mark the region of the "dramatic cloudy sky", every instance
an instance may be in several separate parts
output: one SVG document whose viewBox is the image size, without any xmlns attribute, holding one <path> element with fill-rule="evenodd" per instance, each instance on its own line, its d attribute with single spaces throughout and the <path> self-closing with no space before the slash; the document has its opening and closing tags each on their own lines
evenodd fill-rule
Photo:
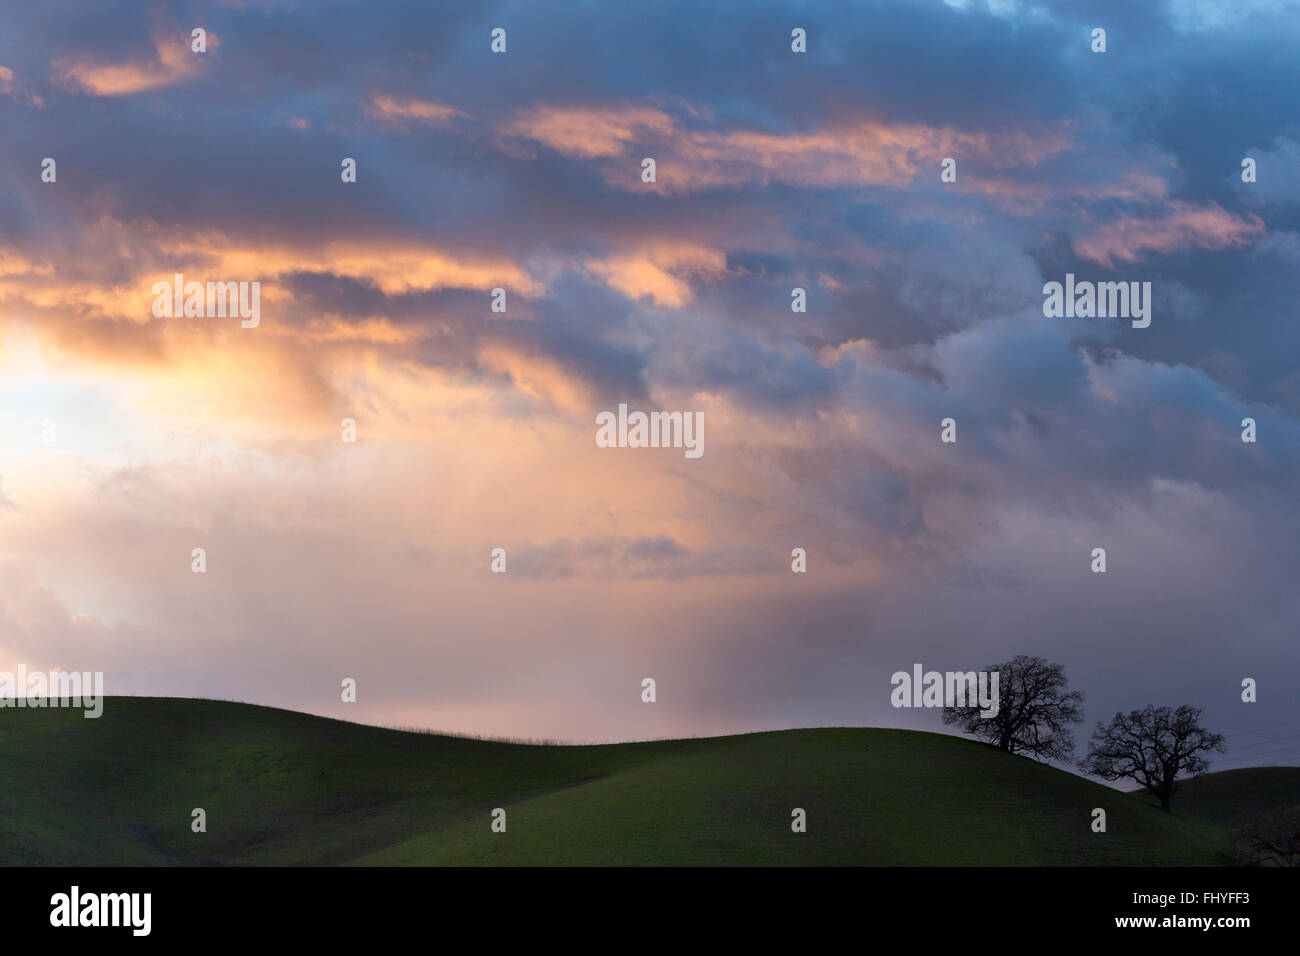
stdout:
<svg viewBox="0 0 1300 956">
<path fill-rule="evenodd" d="M 1296 762 L 1300 668 L 1300 117 L 1295 108 L 1300 9 L 1295 2 L 928 0 L 894 3 L 126 3 L 49 1 L 0 11 L 0 666 L 104 670 L 110 693 L 217 696 L 383 723 L 592 740 L 833 724 L 941 727 L 935 712 L 893 710 L 888 675 L 911 666 L 964 671 L 1028 652 L 1063 663 L 1093 722 L 1148 703 L 1197 704 L 1234 747 L 1220 762 Z M 704 412 L 706 453 L 596 447 L 595 414 L 618 406 Z M 1065 277 L 1152 282 L 1152 323 L 1043 317 L 1043 285 Z M 189 279 L 262 282 L 262 322 L 152 316 L 152 285 L 178 271 Z M 1258 679 L 1260 703 L 1240 703 L 1242 678 Z M 358 680 L 359 703 L 339 702 L 342 678 Z M 1108 573 L 1090 573 L 1092 548 L 1107 548 Z M 189 52 L 194 26 L 208 30 L 208 53 Z M 792 548 L 808 550 L 808 574 L 790 572 Z M 791 28 L 807 29 L 808 53 L 790 52 Z M 490 312 L 492 288 L 508 290 L 508 313 Z M 957 159 L 958 182 L 940 183 L 942 158 Z M 508 573 L 489 572 L 494 547 L 507 549 Z M 1256 445 L 1239 440 L 1245 416 L 1259 422 Z M 793 287 L 808 289 L 807 313 L 790 311 Z M 957 420 L 957 444 L 939 442 L 943 418 Z M 658 703 L 639 700 L 645 676 L 658 680 Z M 357 183 L 340 182 L 342 158 L 357 159 Z M 508 53 L 488 50 L 496 26 L 507 29 Z M 207 549 L 207 574 L 190 572 L 194 547 Z M 1096 26 L 1107 29 L 1108 53 L 1089 50 Z M 657 159 L 657 183 L 640 181 L 645 156 Z M 57 160 L 57 183 L 40 181 L 43 158 Z M 1245 156 L 1257 160 L 1258 182 L 1240 181 Z M 357 443 L 340 441 L 346 417 L 357 420 Z"/>
</svg>

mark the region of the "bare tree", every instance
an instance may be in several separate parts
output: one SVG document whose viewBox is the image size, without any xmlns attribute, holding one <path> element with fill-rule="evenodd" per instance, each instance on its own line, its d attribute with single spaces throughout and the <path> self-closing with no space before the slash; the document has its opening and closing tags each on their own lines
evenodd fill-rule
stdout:
<svg viewBox="0 0 1300 956">
<path fill-rule="evenodd" d="M 1228 845 L 1230 854 L 1235 861 L 1247 865 L 1273 864 L 1279 866 L 1300 867 L 1300 804 L 1256 813 L 1230 831 Z"/>
<path fill-rule="evenodd" d="M 1168 812 L 1178 776 L 1204 772 L 1210 766 L 1203 754 L 1210 751 L 1224 752 L 1224 737 L 1208 731 L 1200 725 L 1202 710 L 1185 705 L 1174 708 L 1149 706 L 1125 715 L 1117 712 L 1108 726 L 1098 723 L 1090 741 L 1088 755 L 1079 765 L 1083 771 L 1110 780 L 1130 778 L 1160 801 L 1162 809 Z"/>
<path fill-rule="evenodd" d="M 995 717 L 985 718 L 978 707 L 948 707 L 943 710 L 943 722 L 948 725 L 956 724 L 964 731 L 1007 752 L 1022 754 L 1045 760 L 1069 760 L 1074 751 L 1073 725 L 1082 721 L 1083 691 L 1067 691 L 1068 683 L 1062 666 L 1035 656 L 1019 655 L 1009 662 L 990 666 L 985 670 L 998 673 L 998 711 Z"/>
</svg>

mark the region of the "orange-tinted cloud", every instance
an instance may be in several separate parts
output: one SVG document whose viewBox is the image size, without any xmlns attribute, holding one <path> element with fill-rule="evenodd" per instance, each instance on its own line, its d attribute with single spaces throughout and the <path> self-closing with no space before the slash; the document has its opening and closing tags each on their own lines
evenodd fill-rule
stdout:
<svg viewBox="0 0 1300 956">
<path fill-rule="evenodd" d="M 25 302 L 35 306 L 140 323 L 151 322 L 152 285 L 182 271 L 187 281 L 259 281 L 267 283 L 296 272 L 325 273 L 370 283 L 388 296 L 452 288 L 485 291 L 499 286 L 525 298 L 545 295 L 545 285 L 505 257 L 469 256 L 399 238 L 378 241 L 276 242 L 244 240 L 216 231 L 195 234 L 189 229 L 164 229 L 152 223 L 133 225 L 103 220 L 87 233 L 88 248 L 97 250 L 104 268 L 114 263 L 129 270 L 129 279 L 121 279 L 119 267 L 108 270 L 117 274 L 112 283 L 93 273 L 94 259 L 65 267 L 31 259 L 11 247 L 0 247 L 0 302 Z M 263 300 L 273 300 L 278 292 L 273 288 L 263 288 Z M 122 243 L 131 246 L 131 255 L 123 262 Z"/>
<path fill-rule="evenodd" d="M 366 109 L 367 115 L 378 121 L 390 124 L 396 124 L 410 122 L 428 125 L 443 125 L 458 117 L 463 117 L 468 115 L 456 108 L 435 102 L 380 93 L 374 93 Z"/>
<path fill-rule="evenodd" d="M 529 355 L 520 350 L 501 343 L 488 343 L 480 348 L 477 358 L 481 367 L 506 377 L 516 389 L 535 400 L 549 403 L 559 408 L 571 411 L 583 409 L 590 398 L 582 380 L 572 375 L 558 360 L 546 355 Z"/>
<path fill-rule="evenodd" d="M 662 109 L 637 105 L 592 108 L 548 105 L 523 111 L 501 129 L 506 135 L 532 140 L 573 158 L 604 161 L 603 172 L 609 185 L 629 189 L 640 188 L 639 158 L 652 155 L 657 161 L 657 182 L 650 188 L 665 195 L 709 188 L 778 182 L 805 187 L 831 187 L 861 185 L 904 186 L 946 156 L 979 155 L 993 165 L 1033 165 L 1069 147 L 1070 139 L 1066 128 L 1033 135 L 1020 130 L 1001 135 L 862 118 L 809 132 L 777 133 L 759 130 L 690 129 Z"/>
<path fill-rule="evenodd" d="M 1021 216 L 1038 215 L 1051 204 L 1062 200 L 1079 201 L 1121 200 L 1133 202 L 1152 202 L 1163 198 L 1168 190 L 1168 183 L 1162 175 L 1140 168 L 1124 170 L 1109 181 L 1090 183 L 1028 181 L 1015 175 L 993 174 L 962 175 L 955 185 L 958 190 L 987 197 L 1002 211 Z"/>
<path fill-rule="evenodd" d="M 0 96 L 7 96 L 20 103 L 26 103 L 40 108 L 45 105 L 43 98 L 35 93 L 18 79 L 12 69 L 0 65 Z"/>
<path fill-rule="evenodd" d="M 686 277 L 719 277 L 726 273 L 726 256 L 722 251 L 689 244 L 658 244 L 646 248 L 622 252 L 607 258 L 587 261 L 587 269 L 612 288 L 633 299 L 648 298 L 656 304 L 672 308 L 679 308 L 689 303 L 694 296 Z"/>
<path fill-rule="evenodd" d="M 208 31 L 206 39 L 208 53 L 192 53 L 190 34 L 178 31 L 160 31 L 154 34 L 154 55 L 148 58 L 118 63 L 106 63 L 90 55 L 77 54 L 61 58 L 53 63 L 53 80 L 67 90 L 103 97 L 120 96 L 169 87 L 195 78 L 202 73 L 204 58 L 220 47 L 220 38 Z"/>
<path fill-rule="evenodd" d="M 364 379 L 379 378 L 381 372 L 358 372 L 376 362 L 387 369 L 408 359 L 425 339 L 452 338 L 448 326 L 433 316 L 398 323 L 384 313 L 355 315 L 327 304 L 309 309 L 296 299 L 292 276 L 299 272 L 347 277 L 393 296 L 447 289 L 483 291 L 483 317 L 488 315 L 487 291 L 499 286 L 524 299 L 547 295 L 546 286 L 510 259 L 437 248 L 406 237 L 329 241 L 247 239 L 214 230 L 205 232 L 104 219 L 87 228 L 76 251 L 51 250 L 49 259 L 0 245 L 0 338 L 10 331 L 34 337 L 54 368 L 97 368 L 128 377 L 164 405 L 210 410 L 216 417 L 273 423 L 312 421 Z M 188 281 L 260 281 L 262 322 L 256 331 L 241 329 L 238 322 L 153 316 L 154 282 L 171 281 L 177 271 Z M 500 349 L 481 358 L 487 370 L 513 382 L 519 393 L 571 406 L 579 395 L 560 362 L 509 357 Z M 473 366 L 475 359 L 472 330 L 447 358 L 452 367 Z"/>
<path fill-rule="evenodd" d="M 506 135 L 530 139 L 543 144 L 565 155 L 582 159 L 609 158 L 625 155 L 636 146 L 651 138 L 660 139 L 676 132 L 676 123 L 668 114 L 654 107 L 611 107 L 545 106 L 520 113 L 502 130 Z"/>
<path fill-rule="evenodd" d="M 522 296 L 544 295 L 544 286 L 507 258 L 469 258 L 433 247 L 402 240 L 358 242 L 342 240 L 322 244 L 275 245 L 240 242 L 223 234 L 206 234 L 194 240 L 177 239 L 168 251 L 191 259 L 209 275 L 237 280 L 271 279 L 296 272 L 326 273 L 372 283 L 388 296 L 448 288 L 488 290 L 501 285 Z"/>
<path fill-rule="evenodd" d="M 11 276 L 19 276 L 29 274 L 48 276 L 53 274 L 53 266 L 47 262 L 36 262 L 25 256 L 16 249 L 11 247 L 0 247 L 0 277 Z"/>
<path fill-rule="evenodd" d="M 1164 253 L 1191 247 L 1215 249 L 1244 245 L 1266 234 L 1266 226 L 1259 217 L 1251 213 L 1235 215 L 1212 202 L 1200 205 L 1176 199 L 1160 214 L 1149 217 L 1125 216 L 1097 228 L 1073 244 L 1075 252 L 1084 258 L 1108 267 L 1117 261 L 1136 262 L 1147 252 Z"/>
</svg>

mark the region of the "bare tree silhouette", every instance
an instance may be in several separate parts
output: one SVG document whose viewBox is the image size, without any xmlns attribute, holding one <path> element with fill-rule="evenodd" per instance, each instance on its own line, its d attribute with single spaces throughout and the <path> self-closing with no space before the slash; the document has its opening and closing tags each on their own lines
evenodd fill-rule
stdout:
<svg viewBox="0 0 1300 956">
<path fill-rule="evenodd" d="M 1108 780 L 1130 778 L 1159 800 L 1163 810 L 1168 812 L 1179 775 L 1200 773 L 1208 768 L 1208 761 L 1203 754 L 1210 751 L 1224 752 L 1224 738 L 1201 727 L 1201 709 L 1184 705 L 1176 708 L 1149 706 L 1125 715 L 1117 713 L 1108 725 L 1097 724 L 1091 739 L 1087 756 L 1079 765 L 1081 770 Z"/>
<path fill-rule="evenodd" d="M 1012 661 L 987 667 L 987 671 L 999 674 L 998 714 L 986 719 L 978 707 L 950 707 L 943 710 L 943 722 L 948 725 L 956 724 L 964 731 L 1007 752 L 1029 755 L 1042 760 L 1069 760 L 1074 751 L 1073 725 L 1082 721 L 1083 691 L 1067 691 L 1068 682 L 1062 666 L 1036 656 L 1018 655 Z"/>
</svg>

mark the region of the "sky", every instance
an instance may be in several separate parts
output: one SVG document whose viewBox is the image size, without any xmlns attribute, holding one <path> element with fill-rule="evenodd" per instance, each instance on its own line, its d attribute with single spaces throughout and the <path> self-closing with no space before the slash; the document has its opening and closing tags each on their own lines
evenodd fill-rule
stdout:
<svg viewBox="0 0 1300 956">
<path fill-rule="evenodd" d="M 971 671 L 1027 653 L 1061 663 L 1086 700 L 1079 750 L 1096 721 L 1149 704 L 1196 705 L 1229 745 L 1215 768 L 1300 760 L 1300 491 L 1300 121 L 1295 110 L 1300 8 L 1296 2 L 949 2 L 72 3 L 0 8 L 0 668 L 103 670 L 107 693 L 220 697 L 375 723 L 590 742 L 837 724 L 943 729 L 937 711 L 892 708 L 890 674 L 913 668 Z M 703 414 L 705 452 L 598 445 L 596 415 L 619 407 Z M 260 319 L 154 315 L 154 284 L 179 273 L 188 280 L 260 282 Z M 1044 285 L 1078 281 L 1151 283 L 1151 321 L 1044 316 Z M 1242 679 L 1258 681 L 1258 702 L 1241 701 Z"/>
</svg>

